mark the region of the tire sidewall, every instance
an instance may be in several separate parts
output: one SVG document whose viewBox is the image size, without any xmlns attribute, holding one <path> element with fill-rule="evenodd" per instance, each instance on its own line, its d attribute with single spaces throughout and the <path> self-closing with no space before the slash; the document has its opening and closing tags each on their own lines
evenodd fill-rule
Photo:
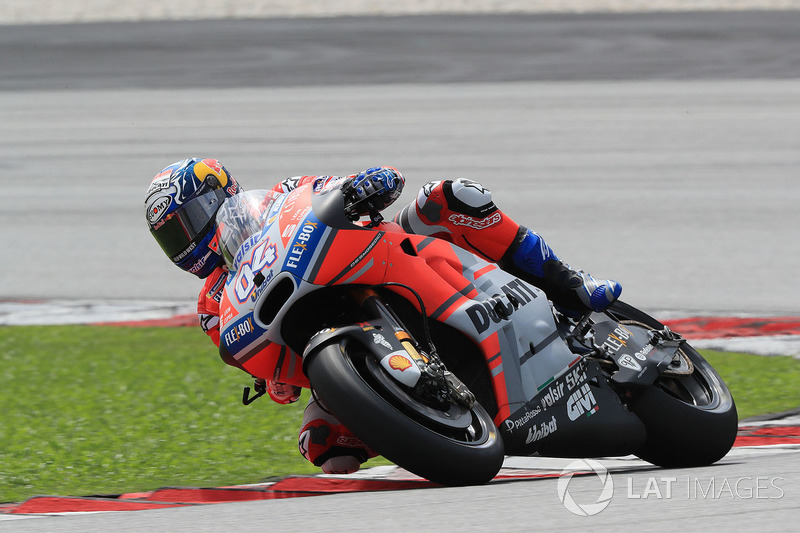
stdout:
<svg viewBox="0 0 800 533">
<path fill-rule="evenodd" d="M 460 485 L 485 483 L 491 480 L 501 467 L 504 453 L 502 440 L 487 412 L 477 402 L 472 410 L 486 428 L 486 438 L 480 443 L 464 443 L 435 432 L 414 420 L 391 404 L 368 385 L 360 375 L 339 342 L 324 346 L 307 355 L 307 374 L 314 389 L 324 405 L 351 431 L 374 450 L 393 462 L 422 477 L 445 485 Z"/>
<path fill-rule="evenodd" d="M 629 408 L 642 420 L 647 430 L 647 438 L 643 446 L 635 455 L 657 465 L 667 467 L 678 467 L 701 466 L 711 464 L 724 457 L 734 444 L 738 428 L 738 417 L 734 401 L 728 388 L 713 368 L 695 349 L 684 342 L 681 349 L 691 361 L 696 372 L 700 373 L 713 391 L 714 397 L 709 406 L 699 406 L 688 404 L 665 391 L 656 384 L 647 388 L 629 404 Z M 662 323 L 624 302 L 616 302 L 611 310 L 618 317 L 635 320 L 655 328 L 664 328 Z"/>
</svg>

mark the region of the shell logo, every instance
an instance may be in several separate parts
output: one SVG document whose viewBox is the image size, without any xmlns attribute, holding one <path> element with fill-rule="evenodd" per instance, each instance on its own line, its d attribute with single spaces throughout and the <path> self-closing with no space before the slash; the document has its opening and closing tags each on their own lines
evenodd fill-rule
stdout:
<svg viewBox="0 0 800 533">
<path fill-rule="evenodd" d="M 388 361 L 390 368 L 401 371 L 401 372 L 411 367 L 412 363 L 405 357 L 401 355 L 395 355 L 390 357 Z"/>
</svg>

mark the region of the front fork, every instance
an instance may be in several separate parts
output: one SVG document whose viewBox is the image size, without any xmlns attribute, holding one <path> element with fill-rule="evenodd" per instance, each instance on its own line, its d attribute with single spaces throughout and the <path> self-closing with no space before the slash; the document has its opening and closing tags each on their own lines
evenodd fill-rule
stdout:
<svg viewBox="0 0 800 533">
<path fill-rule="evenodd" d="M 474 394 L 467 388 L 465 384 L 447 369 L 439 357 L 431 341 L 426 352 L 407 330 L 399 318 L 374 290 L 370 289 L 354 290 L 354 296 L 368 316 L 384 319 L 392 328 L 395 336 L 409 355 L 417 364 L 421 372 L 421 380 L 412 388 L 420 397 L 433 401 L 441 406 L 447 405 L 451 400 L 468 408 L 472 407 L 476 400 Z"/>
</svg>

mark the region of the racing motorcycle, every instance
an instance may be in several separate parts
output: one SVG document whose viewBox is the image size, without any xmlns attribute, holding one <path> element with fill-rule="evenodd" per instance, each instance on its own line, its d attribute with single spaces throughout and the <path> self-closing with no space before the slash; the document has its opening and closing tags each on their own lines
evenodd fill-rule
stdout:
<svg viewBox="0 0 800 533">
<path fill-rule="evenodd" d="M 230 272 L 220 306 L 221 355 L 242 361 L 258 357 L 266 342 L 279 343 L 302 355 L 302 379 L 322 405 L 376 452 L 411 472 L 443 485 L 485 484 L 498 473 L 505 455 L 575 457 L 634 455 L 663 467 L 708 465 L 722 458 L 732 447 L 737 431 L 737 415 L 733 397 L 715 370 L 679 335 L 638 309 L 618 300 L 606 311 L 574 317 L 561 313 L 538 288 L 467 251 L 440 239 L 406 233 L 372 209 L 369 224 L 354 224 L 355 200 L 343 189 L 331 188 L 322 179 L 274 199 L 265 191 L 250 191 L 227 199 L 217 213 L 219 243 Z M 244 403 L 253 401 L 245 387 Z"/>
</svg>

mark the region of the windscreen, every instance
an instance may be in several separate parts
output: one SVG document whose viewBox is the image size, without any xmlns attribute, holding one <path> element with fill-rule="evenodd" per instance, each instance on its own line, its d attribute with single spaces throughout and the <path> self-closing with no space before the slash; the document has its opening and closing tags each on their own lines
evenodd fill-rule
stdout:
<svg viewBox="0 0 800 533">
<path fill-rule="evenodd" d="M 276 196 L 275 192 L 264 190 L 256 190 L 252 191 L 245 191 L 226 199 L 216 216 L 217 224 L 217 235 L 221 253 L 229 270 L 236 270 L 235 259 L 240 247 L 248 238 L 261 232 L 264 226 L 270 208 Z"/>
</svg>

